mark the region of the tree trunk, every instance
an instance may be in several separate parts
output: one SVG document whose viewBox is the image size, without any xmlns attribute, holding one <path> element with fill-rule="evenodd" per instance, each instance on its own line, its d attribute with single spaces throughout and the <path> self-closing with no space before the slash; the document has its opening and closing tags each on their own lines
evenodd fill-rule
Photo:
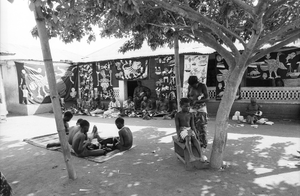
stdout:
<svg viewBox="0 0 300 196">
<path fill-rule="evenodd" d="M 60 104 L 59 100 L 60 98 L 57 91 L 54 71 L 51 53 L 48 38 L 48 36 L 43 15 L 40 6 L 34 6 L 34 14 L 36 22 L 41 45 L 46 72 L 48 82 L 50 91 L 50 96 L 54 112 L 57 130 L 58 132 L 61 145 L 63 152 L 63 154 L 67 169 L 68 173 L 70 179 L 76 179 L 76 173 L 72 164 L 71 163 L 71 155 L 70 150 L 68 146 L 67 137 L 65 131 L 64 124 L 62 118 L 62 113 Z"/>
<path fill-rule="evenodd" d="M 245 68 L 239 68 L 237 67 L 231 72 L 226 84 L 224 94 L 220 103 L 217 113 L 215 129 L 214 137 L 211 156 L 210 159 L 210 167 L 216 169 L 218 169 L 222 167 L 223 163 L 223 156 L 227 140 L 228 119 L 233 104 L 236 96 L 237 90 L 242 79 L 244 71 L 247 69 Z"/>
<path fill-rule="evenodd" d="M 176 32 L 174 39 L 174 51 L 175 55 L 174 53 L 175 59 L 175 68 L 176 84 L 177 100 L 177 111 L 179 111 L 180 107 L 180 106 L 179 102 L 180 104 L 181 94 L 181 84 L 180 73 L 179 56 L 179 48 L 178 35 Z"/>
</svg>

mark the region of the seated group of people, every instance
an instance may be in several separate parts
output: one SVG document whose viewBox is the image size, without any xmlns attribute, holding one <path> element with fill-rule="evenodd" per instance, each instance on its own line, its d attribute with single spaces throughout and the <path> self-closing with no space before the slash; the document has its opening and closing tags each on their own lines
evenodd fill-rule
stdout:
<svg viewBox="0 0 300 196">
<path fill-rule="evenodd" d="M 72 119 L 73 115 L 69 110 L 64 115 L 63 120 L 65 128 L 65 132 L 68 138 L 68 143 L 71 150 L 73 152 L 79 157 L 96 156 L 106 155 L 106 153 L 111 151 L 117 149 L 121 151 L 129 150 L 132 146 L 133 142 L 133 138 L 131 130 L 128 127 L 124 126 L 125 120 L 120 117 L 115 120 L 116 127 L 119 128 L 118 137 L 113 137 L 104 139 L 99 136 L 97 127 L 94 125 L 91 133 L 89 135 L 88 132 L 90 127 L 90 123 L 86 120 L 82 119 L 78 119 L 75 126 L 69 127 L 69 121 Z M 61 146 L 60 142 L 56 143 L 50 143 L 45 147 L 49 148 L 57 146 Z M 97 144 L 92 142 L 93 138 L 97 140 Z"/>
</svg>

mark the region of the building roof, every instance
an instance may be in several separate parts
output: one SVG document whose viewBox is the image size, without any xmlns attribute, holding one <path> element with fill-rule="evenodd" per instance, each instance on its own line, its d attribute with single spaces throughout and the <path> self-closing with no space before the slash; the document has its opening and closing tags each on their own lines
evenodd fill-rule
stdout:
<svg viewBox="0 0 300 196">
<path fill-rule="evenodd" d="M 134 58 L 143 57 L 155 56 L 164 55 L 173 55 L 174 53 L 174 48 L 170 48 L 166 46 L 164 47 L 160 47 L 155 50 L 153 50 L 149 47 L 145 41 L 141 49 L 132 51 L 129 51 L 125 53 L 121 53 L 118 51 L 123 44 L 124 44 L 124 40 L 120 40 L 110 45 L 92 53 L 84 57 L 79 61 L 82 62 L 92 62 L 109 60 L 122 59 Z M 209 47 L 203 46 L 205 45 L 198 43 L 195 42 L 191 43 L 179 43 L 179 52 L 180 54 L 189 53 L 193 53 L 210 54 L 214 52 L 215 52 L 215 50 Z"/>
<path fill-rule="evenodd" d="M 19 45 L 7 43 L 2 43 L 1 41 L 0 46 L 0 61 L 6 61 L 13 60 L 11 61 L 29 60 L 33 60 L 42 61 L 43 59 L 42 51 L 40 47 L 32 46 Z M 64 50 L 60 50 L 51 48 L 51 53 L 53 62 L 54 61 L 78 61 L 83 56 Z"/>
</svg>

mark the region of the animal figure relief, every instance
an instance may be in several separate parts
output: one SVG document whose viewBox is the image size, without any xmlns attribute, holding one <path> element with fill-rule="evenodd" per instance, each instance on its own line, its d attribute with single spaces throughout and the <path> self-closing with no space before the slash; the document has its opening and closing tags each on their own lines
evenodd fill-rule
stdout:
<svg viewBox="0 0 300 196">
<path fill-rule="evenodd" d="M 124 78 L 127 79 L 136 78 L 140 75 L 142 67 L 142 63 L 139 61 L 134 61 L 131 65 L 126 62 L 122 67 L 124 72 Z"/>
<path fill-rule="evenodd" d="M 267 63 L 269 72 L 269 79 L 273 79 L 272 74 L 273 73 L 275 74 L 275 78 L 280 78 L 280 76 L 278 76 L 277 71 L 279 68 L 285 70 L 287 69 L 282 62 L 279 61 L 280 54 L 281 55 L 283 54 L 279 52 L 278 54 L 277 52 L 277 58 L 275 59 L 269 59 L 264 61 Z"/>
</svg>

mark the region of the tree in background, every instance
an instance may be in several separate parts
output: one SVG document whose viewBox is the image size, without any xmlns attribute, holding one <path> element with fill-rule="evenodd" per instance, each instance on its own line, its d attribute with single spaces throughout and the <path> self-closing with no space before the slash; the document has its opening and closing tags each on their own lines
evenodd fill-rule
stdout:
<svg viewBox="0 0 300 196">
<path fill-rule="evenodd" d="M 227 140 L 228 120 L 238 87 L 249 64 L 282 47 L 300 38 L 300 1 L 296 0 L 121 0 L 117 1 L 113 0 L 34 0 L 35 4 L 40 4 L 45 18 L 49 36 L 54 37 L 59 36 L 66 44 L 74 39 L 78 41 L 87 36 L 89 41 L 93 41 L 95 37 L 95 27 L 100 28 L 101 36 L 114 36 L 118 38 L 128 37 L 128 40 L 120 50 L 124 52 L 141 48 L 143 42 L 146 41 L 150 47 L 154 49 L 163 45 L 173 46 L 174 35 L 178 35 L 178 39 L 183 42 L 197 41 L 216 50 L 226 61 L 229 66 L 228 75 L 226 79 L 226 88 L 217 113 L 212 153 L 210 159 L 211 168 L 220 168 L 223 163 L 223 156 Z M 235 42 L 243 46 L 243 51 L 238 51 Z M 33 29 L 32 33 L 37 36 L 37 30 Z"/>
</svg>

